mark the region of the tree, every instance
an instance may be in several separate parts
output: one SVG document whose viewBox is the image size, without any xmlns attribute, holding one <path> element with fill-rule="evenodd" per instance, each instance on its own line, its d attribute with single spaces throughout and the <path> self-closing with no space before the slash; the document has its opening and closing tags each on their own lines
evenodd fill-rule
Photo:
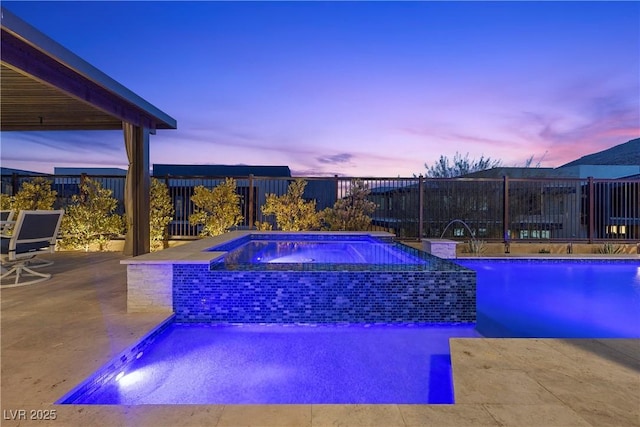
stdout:
<svg viewBox="0 0 640 427">
<path fill-rule="evenodd" d="M 237 226 L 242 220 L 240 204 L 240 195 L 236 193 L 236 181 L 232 178 L 226 178 L 225 182 L 221 183 L 212 190 L 208 189 L 201 185 L 194 188 L 194 194 L 191 199 L 196 206 L 194 214 L 190 215 L 189 220 L 190 224 L 195 225 L 203 225 L 199 235 L 204 236 L 214 236 L 222 234 L 226 232 L 233 227 Z"/>
<path fill-rule="evenodd" d="M 320 217 L 315 207 L 316 203 L 315 200 L 310 201 L 306 201 L 302 198 L 307 182 L 302 179 L 297 179 L 289 185 L 286 194 L 279 196 L 272 194 L 266 195 L 266 203 L 261 208 L 263 215 L 274 215 L 276 220 L 277 227 L 284 231 L 302 231 L 315 230 L 320 228 Z"/>
<path fill-rule="evenodd" d="M 168 240 L 168 224 L 173 220 L 174 210 L 171 198 L 167 186 L 161 181 L 152 177 L 150 191 L 150 227 L 151 249 L 153 251 L 161 249 L 165 246 Z"/>
<path fill-rule="evenodd" d="M 81 182 L 79 195 L 72 195 L 71 203 L 65 210 L 61 226 L 62 241 L 61 246 L 88 251 L 90 245 L 95 243 L 99 244 L 99 250 L 105 250 L 112 238 L 122 233 L 123 229 L 123 218 L 115 212 L 118 201 L 112 197 L 112 190 L 104 189 L 100 183 L 87 178 Z"/>
<path fill-rule="evenodd" d="M 425 168 L 427 169 L 426 176 L 433 178 L 448 178 L 461 176 L 470 173 L 502 166 L 502 160 L 494 160 L 490 158 L 484 158 L 484 156 L 477 160 L 470 160 L 468 152 L 464 157 L 458 152 L 456 152 L 453 159 L 453 164 L 449 164 L 449 157 L 441 155 L 438 161 L 430 166 L 425 163 Z"/>
<path fill-rule="evenodd" d="M 15 196 L 11 208 L 17 211 L 22 210 L 34 210 L 38 209 L 45 210 L 52 210 L 56 200 L 57 192 L 51 188 L 51 181 L 48 180 L 42 177 L 36 177 L 29 181 L 23 182 L 17 194 Z"/>
<path fill-rule="evenodd" d="M 352 183 L 345 197 L 335 202 L 333 208 L 326 208 L 322 213 L 322 218 L 330 230 L 335 231 L 357 231 L 366 230 L 369 226 L 371 222 L 370 214 L 374 212 L 377 206 L 374 202 L 370 201 L 367 197 L 371 191 L 366 183 L 359 179 L 355 179 Z"/>
</svg>

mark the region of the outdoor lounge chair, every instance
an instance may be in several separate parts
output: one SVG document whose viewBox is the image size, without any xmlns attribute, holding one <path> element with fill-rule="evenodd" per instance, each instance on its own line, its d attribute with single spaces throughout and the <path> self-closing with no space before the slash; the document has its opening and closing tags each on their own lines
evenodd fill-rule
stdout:
<svg viewBox="0 0 640 427">
<path fill-rule="evenodd" d="M 14 210 L 0 210 L 0 234 L 5 235 L 7 231 L 11 229 L 13 225 L 13 219 L 15 212 Z"/>
<path fill-rule="evenodd" d="M 1 278 L 3 288 L 22 286 L 40 282 L 49 279 L 51 275 L 32 270 L 35 266 L 28 263 L 39 255 L 45 253 L 53 253 L 55 249 L 56 239 L 64 211 L 60 210 L 21 210 L 15 222 L 11 236 L 1 236 L 1 256 L 3 272 Z M 19 281 L 24 276 L 36 276 L 34 280 Z M 12 279 L 15 274 L 14 283 L 8 283 L 7 279 Z M 38 267 L 45 266 L 41 263 Z"/>
</svg>

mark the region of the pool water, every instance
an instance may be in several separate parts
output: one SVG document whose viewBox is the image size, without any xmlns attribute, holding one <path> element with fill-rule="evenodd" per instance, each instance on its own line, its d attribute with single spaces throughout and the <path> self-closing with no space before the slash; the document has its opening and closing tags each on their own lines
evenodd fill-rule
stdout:
<svg viewBox="0 0 640 427">
<path fill-rule="evenodd" d="M 478 337 L 472 326 L 434 325 L 430 326 L 364 325 L 285 326 L 279 325 L 219 326 L 171 324 L 135 361 L 93 393 L 81 395 L 60 403 L 137 405 L 142 404 L 324 404 L 389 403 L 424 404 L 453 403 L 453 395 L 449 343 L 449 337 Z"/>
<path fill-rule="evenodd" d="M 267 241 L 262 240 L 250 241 L 228 253 L 226 257 L 227 262 L 256 264 L 257 263 L 325 263 L 358 264 L 425 264 L 425 261 L 406 252 L 395 250 L 392 244 L 375 241 L 371 239 L 364 241 L 283 241 L 279 240 Z"/>
<path fill-rule="evenodd" d="M 457 259 L 457 263 L 477 271 L 477 330 L 483 335 L 489 337 L 587 338 L 640 338 L 640 261 L 628 261 L 494 260 Z"/>
<path fill-rule="evenodd" d="M 142 343 L 129 352 L 140 358 L 117 358 L 62 398 L 57 403 L 92 404 L 280 404 L 379 403 L 408 404 L 453 403 L 449 337 L 640 338 L 640 262 L 495 260 L 458 259 L 458 263 L 477 271 L 477 324 L 455 325 L 396 324 L 244 325 L 169 324 L 164 330 L 160 330 L 144 349 Z"/>
</svg>

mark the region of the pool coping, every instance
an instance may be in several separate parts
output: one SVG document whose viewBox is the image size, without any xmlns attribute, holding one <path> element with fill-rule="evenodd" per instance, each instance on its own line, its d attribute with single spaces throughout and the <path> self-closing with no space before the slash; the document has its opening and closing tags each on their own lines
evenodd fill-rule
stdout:
<svg viewBox="0 0 640 427">
<path fill-rule="evenodd" d="M 334 231 L 328 232 L 324 231 L 306 231 L 302 232 L 280 231 L 269 231 L 242 230 L 238 231 L 232 231 L 219 236 L 207 237 L 181 245 L 156 252 L 149 253 L 126 259 L 120 261 L 121 264 L 135 265 L 138 264 L 209 264 L 227 253 L 227 251 L 208 251 L 207 249 L 247 236 L 259 234 L 266 235 L 285 235 L 299 233 L 303 233 L 307 235 L 326 235 L 330 233 L 331 235 L 360 236 L 368 236 L 380 238 L 395 238 L 394 234 L 386 232 L 376 231 L 362 232 Z"/>
</svg>

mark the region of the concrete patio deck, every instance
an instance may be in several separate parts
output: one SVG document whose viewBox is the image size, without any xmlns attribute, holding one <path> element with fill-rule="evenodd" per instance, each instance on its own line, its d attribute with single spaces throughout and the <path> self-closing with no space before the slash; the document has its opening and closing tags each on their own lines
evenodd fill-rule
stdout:
<svg viewBox="0 0 640 427">
<path fill-rule="evenodd" d="M 53 405 L 55 401 L 166 318 L 166 314 L 130 314 L 126 312 L 126 266 L 119 263 L 123 257 L 118 253 L 93 253 L 59 252 L 50 257 L 56 263 L 46 269 L 54 274 L 53 279 L 30 286 L 1 290 L 1 426 L 250 426 L 524 426 L 616 426 L 640 426 L 640 340 L 486 339 L 451 339 L 451 347 L 456 405 L 151 405 L 129 406 L 87 405 Z M 55 420 L 48 421 L 33 419 L 48 414 L 55 410 Z"/>
</svg>

